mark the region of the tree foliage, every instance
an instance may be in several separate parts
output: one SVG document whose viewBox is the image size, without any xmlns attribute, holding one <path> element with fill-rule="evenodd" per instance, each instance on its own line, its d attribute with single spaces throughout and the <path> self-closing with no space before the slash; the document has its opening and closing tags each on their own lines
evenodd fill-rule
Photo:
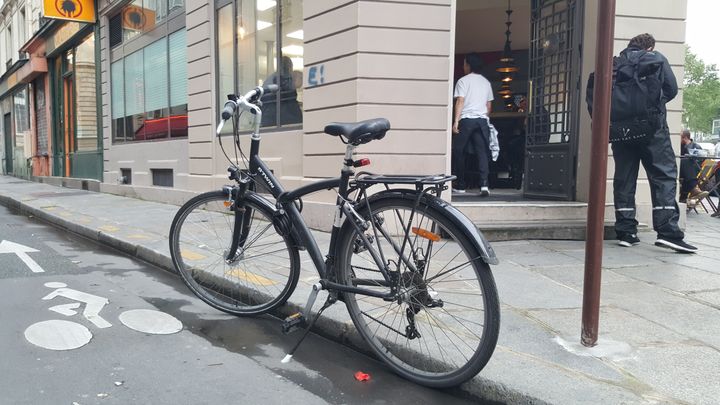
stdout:
<svg viewBox="0 0 720 405">
<path fill-rule="evenodd" d="M 720 79 L 715 65 L 708 65 L 688 48 L 686 48 L 683 105 L 683 123 L 692 131 L 710 134 L 712 127 L 712 121 L 720 117 Z"/>
</svg>

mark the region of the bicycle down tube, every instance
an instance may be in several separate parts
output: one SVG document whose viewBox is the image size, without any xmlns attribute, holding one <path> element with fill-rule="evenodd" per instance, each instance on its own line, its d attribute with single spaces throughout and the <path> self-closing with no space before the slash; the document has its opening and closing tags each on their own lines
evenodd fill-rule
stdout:
<svg viewBox="0 0 720 405">
<path fill-rule="evenodd" d="M 349 168 L 344 168 L 341 177 L 323 180 L 300 187 L 287 193 L 272 172 L 256 153 L 259 148 L 259 139 L 252 139 L 251 144 L 251 151 L 249 168 L 251 173 L 262 180 L 266 188 L 279 204 L 291 220 L 291 225 L 298 233 L 310 256 L 326 289 L 390 298 L 392 294 L 380 294 L 376 291 L 343 285 L 329 280 L 329 271 L 335 271 L 334 263 L 330 262 L 331 268 L 327 267 L 321 251 L 295 204 L 295 201 L 308 194 L 332 188 L 339 188 L 336 209 L 336 216 L 331 233 L 330 244 L 328 251 L 328 257 L 333 259 L 335 251 L 343 216 L 348 219 L 360 236 L 361 240 L 372 256 L 384 278 L 384 282 L 392 286 L 391 280 L 383 261 L 375 249 L 365 236 L 362 229 L 352 219 L 352 209 L 347 201 L 347 188 L 351 172 Z M 349 147 L 349 156 L 352 156 L 352 147 Z"/>
</svg>

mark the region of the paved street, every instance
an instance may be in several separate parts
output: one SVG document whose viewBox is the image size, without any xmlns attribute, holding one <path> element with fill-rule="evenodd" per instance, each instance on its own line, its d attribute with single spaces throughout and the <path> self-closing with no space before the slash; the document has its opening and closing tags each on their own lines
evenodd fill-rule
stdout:
<svg viewBox="0 0 720 405">
<path fill-rule="evenodd" d="M 25 254 L 37 265 L 35 273 L 15 252 L 0 253 L 0 350 L 3 354 L 0 370 L 0 404 L 189 404 L 248 403 L 276 404 L 361 403 L 467 403 L 449 394 L 416 386 L 390 373 L 380 364 L 339 344 L 314 335 L 308 338 L 290 365 L 281 365 L 280 360 L 299 334 L 281 335 L 279 321 L 273 318 L 240 319 L 217 312 L 195 298 L 177 277 L 143 262 L 25 216 L 16 215 L 0 205 L 0 239 L 5 247 L 20 245 L 36 250 Z M 90 333 L 84 336 L 65 329 L 64 339 L 55 339 L 42 328 L 58 320 Z M 96 303 L 93 297 L 108 299 L 107 304 L 100 302 L 100 319 L 84 316 L 84 310 Z M 371 382 L 357 382 L 352 375 L 359 370 L 371 374 Z M 182 330 L 177 331 L 168 320 L 180 321 Z M 73 291 L 83 300 L 82 304 L 72 299 Z M 67 349 L 51 351 L 52 344 Z M 42 299 L 59 290 L 54 298 Z M 28 337 L 28 330 L 40 333 Z M 142 317 L 133 322 L 132 314 Z"/>
<path fill-rule="evenodd" d="M 628 403 L 715 404 L 720 396 L 720 378 L 716 372 L 720 359 L 720 220 L 703 213 L 688 213 L 686 239 L 700 248 L 698 255 L 679 254 L 653 246 L 654 233 L 641 232 L 641 245 L 625 249 L 607 240 L 604 249 L 599 346 L 590 350 L 579 346 L 584 250 L 584 241 L 518 241 L 493 243 L 501 263 L 493 268 L 501 302 L 502 318 L 498 347 L 484 371 L 460 389 L 476 401 L 491 400 L 507 403 Z M 53 242 L 65 244 L 69 234 L 59 231 L 41 243 L 33 243 L 33 237 L 18 237 L 25 224 L 5 226 L 2 237 L 41 251 L 26 253 L 50 274 L 32 273 L 19 258 L 0 253 L 3 269 L 11 258 L 16 269 L 3 281 L 2 322 L 13 326 L 0 333 L 13 333 L 12 340 L 2 336 L 1 342 L 11 342 L 13 356 L 22 354 L 17 345 L 27 345 L 21 331 L 40 320 L 65 318 L 46 310 L 52 303 L 40 300 L 52 290 L 43 284 L 60 281 L 71 287 L 110 299 L 106 314 L 112 328 L 91 331 L 95 337 L 88 345 L 75 351 L 50 353 L 77 375 L 89 369 L 88 377 L 63 379 L 58 390 L 71 390 L 78 395 L 91 395 L 120 389 L 109 384 L 129 377 L 116 378 L 110 365 L 122 361 L 121 367 L 148 367 L 148 372 L 132 384 L 146 384 L 136 394 L 161 392 L 174 399 L 189 395 L 187 386 L 204 387 L 212 398 L 233 398 L 246 393 L 250 399 L 268 398 L 263 391 L 251 393 L 247 390 L 263 388 L 254 382 L 276 378 L 283 388 L 303 386 L 309 401 L 352 402 L 350 392 L 367 402 L 386 400 L 391 403 L 448 402 L 440 393 L 408 384 L 387 373 L 383 365 L 368 366 L 376 385 L 362 385 L 352 380 L 352 373 L 361 368 L 342 356 L 321 355 L 308 344 L 290 367 L 280 366 L 279 360 L 292 338 L 281 336 L 277 322 L 222 318 L 188 295 L 176 278 L 164 271 L 144 265 L 129 270 L 100 254 L 74 256 L 87 248 L 60 248 L 68 257 L 50 258 Z M 168 267 L 167 234 L 176 206 L 99 193 L 93 193 L 0 177 L 0 202 L 117 249 L 162 267 Z M 131 341 L 136 334 L 117 321 L 119 314 L 130 309 L 154 308 L 180 319 L 185 329 L 177 335 L 142 336 L 157 347 Z M 358 348 L 362 346 L 343 307 L 332 306 L 316 327 L 322 335 Z M 25 374 L 14 366 L 12 386 L 40 392 L 34 372 L 45 369 L 48 352 L 36 349 L 26 357 L 35 367 Z M 303 305 L 316 278 L 305 254 L 299 286 L 288 305 Z M 76 362 L 67 361 L 69 355 L 101 349 L 106 333 L 117 330 L 124 335 L 113 340 L 114 357 L 101 353 Z M 228 355 L 248 349 L 261 379 L 243 378 L 243 356 Z M 51 263 L 55 261 L 79 268 L 60 280 Z M 397 386 L 408 387 L 399 390 L 394 400 L 385 397 Z M 88 387 L 75 385 L 104 377 Z M 131 357 L 129 350 L 150 350 Z M 167 359 L 168 364 L 149 363 L 160 358 Z M 102 371 L 91 367 L 79 368 L 94 362 Z M 320 340 L 321 347 L 330 347 L 329 341 Z M 327 236 L 317 232 L 321 245 Z M 222 383 L 207 384 L 214 376 Z M 13 322 L 5 321 L 10 308 Z"/>
</svg>

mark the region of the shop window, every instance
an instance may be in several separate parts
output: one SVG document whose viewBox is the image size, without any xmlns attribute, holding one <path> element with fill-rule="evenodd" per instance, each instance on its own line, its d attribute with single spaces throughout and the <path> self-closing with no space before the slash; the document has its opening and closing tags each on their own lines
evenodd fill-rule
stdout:
<svg viewBox="0 0 720 405">
<path fill-rule="evenodd" d="M 115 47 L 151 31 L 158 27 L 162 27 L 167 20 L 173 17 L 181 15 L 184 19 L 184 0 L 136 0 L 122 8 L 120 12 L 109 19 L 109 39 L 111 47 Z"/>
<path fill-rule="evenodd" d="M 37 130 L 37 151 L 38 155 L 47 155 L 48 151 L 48 126 L 45 94 L 45 80 L 43 78 L 33 81 L 35 111 Z"/>
<path fill-rule="evenodd" d="M 96 81 L 95 48 L 94 44 L 95 40 L 95 36 L 91 33 L 75 50 L 74 61 L 76 112 L 76 141 L 75 146 L 77 151 L 96 151 L 98 147 L 97 104 Z"/>
<path fill-rule="evenodd" d="M 186 30 L 180 30 L 170 35 L 168 48 L 169 60 L 169 90 L 170 112 L 169 129 L 171 137 L 185 137 L 188 135 L 187 122 L 187 101 L 188 97 L 187 80 L 187 65 L 186 34 Z"/>
<path fill-rule="evenodd" d="M 112 131 L 114 142 L 155 140 L 187 136 L 187 64 L 185 30 L 182 29 L 116 61 L 111 64 L 111 113 L 113 125 Z"/>
<path fill-rule="evenodd" d="M 122 14 L 118 14 L 109 18 L 109 44 L 111 48 L 116 46 L 122 43 Z"/>
<path fill-rule="evenodd" d="M 13 97 L 15 129 L 16 136 L 24 133 L 29 130 L 29 111 L 27 86 L 26 86 L 16 92 Z"/>
<path fill-rule="evenodd" d="M 218 105 L 222 106 L 228 94 L 238 94 L 259 85 L 276 84 L 280 86 L 280 91 L 273 95 L 266 95 L 263 99 L 262 127 L 281 127 L 302 124 L 303 31 L 302 0 L 256 0 L 248 1 L 233 0 L 217 3 Z M 241 128 L 248 131 L 252 126 L 252 118 L 247 114 L 241 121 Z"/>
</svg>

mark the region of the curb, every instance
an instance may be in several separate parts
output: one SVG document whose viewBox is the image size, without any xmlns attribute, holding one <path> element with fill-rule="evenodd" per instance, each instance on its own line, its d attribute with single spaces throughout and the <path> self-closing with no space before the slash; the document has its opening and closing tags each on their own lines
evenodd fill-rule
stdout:
<svg viewBox="0 0 720 405">
<path fill-rule="evenodd" d="M 171 258 L 162 253 L 152 249 L 120 239 L 113 235 L 90 227 L 69 221 L 61 217 L 34 207 L 8 196 L 0 195 L 0 204 L 20 213 L 33 216 L 51 225 L 68 231 L 95 242 L 112 248 L 176 275 Z M 515 390 L 503 384 L 484 378 L 481 373 L 477 376 L 459 387 L 442 390 L 471 401 L 486 403 L 504 403 L 542 405 L 549 403 L 520 391 Z M 364 342 L 354 327 L 349 327 L 345 324 L 329 317 L 321 317 L 313 328 L 313 332 L 330 340 L 337 342 L 374 358 L 367 348 Z M 304 309 L 299 305 L 288 302 L 272 312 L 272 315 L 283 318 Z"/>
</svg>

